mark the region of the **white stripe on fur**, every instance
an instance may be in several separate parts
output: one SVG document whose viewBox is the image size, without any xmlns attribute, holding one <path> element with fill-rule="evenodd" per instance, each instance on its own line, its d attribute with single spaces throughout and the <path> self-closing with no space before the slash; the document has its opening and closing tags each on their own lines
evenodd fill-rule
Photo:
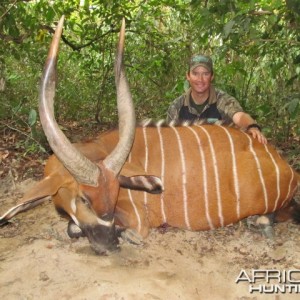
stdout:
<svg viewBox="0 0 300 300">
<path fill-rule="evenodd" d="M 252 140 L 249 136 L 249 135 L 243 132 L 244 135 L 248 138 L 249 142 L 249 146 L 250 150 L 253 155 L 257 168 L 257 169 L 259 176 L 260 181 L 262 186 L 264 198 L 265 206 L 265 210 L 264 214 L 267 213 L 268 209 L 268 197 L 265 182 L 263 176 L 260 162 L 256 153 L 253 148 L 253 144 Z"/>
<path fill-rule="evenodd" d="M 130 202 L 134 210 L 136 217 L 138 225 L 139 226 L 137 228 L 139 233 L 141 230 L 141 221 L 139 213 L 135 204 L 133 200 L 132 193 L 131 195 L 131 190 L 129 189 L 127 189 Z"/>
<path fill-rule="evenodd" d="M 175 133 L 177 139 L 180 155 L 180 159 L 182 167 L 182 182 L 183 200 L 184 216 L 186 227 L 189 229 L 191 229 L 188 215 L 188 204 L 187 191 L 186 184 L 187 182 L 186 177 L 186 171 L 185 158 L 182 143 L 180 136 L 176 127 L 171 127 Z"/>
<path fill-rule="evenodd" d="M 163 138 L 161 132 L 161 127 L 159 126 L 157 126 L 158 134 L 160 143 L 161 157 L 161 177 L 162 185 L 164 186 L 165 167 L 165 155 L 163 142 Z M 160 202 L 161 200 L 161 211 L 163 223 L 167 223 L 167 219 L 165 210 L 164 197 L 164 193 L 161 193 Z"/>
<path fill-rule="evenodd" d="M 236 209 L 237 217 L 240 218 L 240 190 L 238 177 L 237 170 L 236 154 L 235 153 L 234 143 L 231 135 L 228 130 L 224 127 L 217 125 L 224 130 L 229 140 L 231 152 L 232 160 L 232 169 L 233 175 L 234 187 L 236 198 L 237 206 L 236 204 Z"/>
<path fill-rule="evenodd" d="M 198 126 L 205 134 L 207 136 L 209 144 L 210 150 L 210 151 L 212 155 L 213 164 L 215 181 L 217 196 L 218 210 L 218 214 L 221 227 L 222 226 L 224 226 L 224 220 L 222 208 L 222 201 L 220 189 L 220 184 L 218 168 L 217 164 L 216 155 L 212 141 L 212 140 L 207 130 L 202 126 Z"/>
<path fill-rule="evenodd" d="M 280 196 L 280 171 L 278 167 L 277 163 L 276 163 L 274 158 L 268 149 L 267 145 L 264 145 L 266 151 L 269 155 L 274 166 L 276 171 L 276 178 L 277 194 L 277 198 L 276 198 L 274 207 L 273 212 L 276 210 Z"/>
<path fill-rule="evenodd" d="M 206 218 L 209 225 L 210 229 L 214 229 L 214 225 L 213 224 L 209 213 L 208 204 L 208 196 L 207 177 L 207 173 L 205 157 L 204 152 L 202 148 L 201 142 L 199 137 L 196 131 L 191 127 L 187 127 L 193 134 L 195 136 L 198 146 L 199 151 L 200 153 L 202 169 L 203 179 L 204 196 L 205 212 Z"/>
</svg>

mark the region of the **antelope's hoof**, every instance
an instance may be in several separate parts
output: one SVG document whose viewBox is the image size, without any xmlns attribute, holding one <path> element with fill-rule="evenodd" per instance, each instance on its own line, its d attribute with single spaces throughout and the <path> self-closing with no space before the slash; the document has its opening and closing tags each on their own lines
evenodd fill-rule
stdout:
<svg viewBox="0 0 300 300">
<path fill-rule="evenodd" d="M 70 220 L 68 224 L 67 233 L 70 238 L 78 238 L 83 237 L 85 236 L 83 232 L 80 228 L 80 227 L 75 224 L 73 220 Z"/>
<path fill-rule="evenodd" d="M 261 216 L 255 215 L 247 218 L 247 227 L 251 230 L 255 232 L 258 232 L 265 236 L 265 237 L 269 239 L 273 239 L 275 235 L 273 227 L 272 228 L 273 222 L 273 215 L 265 215 Z"/>
<path fill-rule="evenodd" d="M 123 240 L 135 245 L 143 245 L 143 238 L 136 230 L 132 229 L 124 229 L 126 230 L 122 231 L 120 235 Z"/>
</svg>

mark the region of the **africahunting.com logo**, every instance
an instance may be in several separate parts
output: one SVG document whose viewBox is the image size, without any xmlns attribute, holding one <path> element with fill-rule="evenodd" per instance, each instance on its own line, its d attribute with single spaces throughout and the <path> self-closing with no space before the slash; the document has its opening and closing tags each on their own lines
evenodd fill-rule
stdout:
<svg viewBox="0 0 300 300">
<path fill-rule="evenodd" d="M 249 286 L 249 293 L 272 294 L 277 294 L 300 293 L 300 270 L 292 269 L 294 270 L 275 270 L 253 269 L 249 271 L 243 270 L 242 269 L 236 279 L 236 284 L 243 282 L 248 282 Z"/>
</svg>

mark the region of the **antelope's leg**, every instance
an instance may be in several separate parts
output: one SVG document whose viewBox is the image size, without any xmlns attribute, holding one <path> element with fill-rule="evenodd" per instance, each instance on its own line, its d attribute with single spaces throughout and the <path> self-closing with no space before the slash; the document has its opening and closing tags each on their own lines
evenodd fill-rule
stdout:
<svg viewBox="0 0 300 300">
<path fill-rule="evenodd" d="M 134 244 L 141 244 L 143 240 L 149 233 L 149 224 L 146 213 L 144 205 L 142 199 L 143 192 L 139 192 L 121 189 L 117 204 L 115 211 L 115 221 L 119 228 L 120 235 L 123 239 L 128 241 Z M 136 197 L 136 195 L 141 195 L 141 197 Z"/>
<path fill-rule="evenodd" d="M 134 229 L 127 228 L 120 231 L 120 237 L 125 241 L 135 245 L 143 245 L 143 241 L 144 241 L 143 237 Z"/>
</svg>

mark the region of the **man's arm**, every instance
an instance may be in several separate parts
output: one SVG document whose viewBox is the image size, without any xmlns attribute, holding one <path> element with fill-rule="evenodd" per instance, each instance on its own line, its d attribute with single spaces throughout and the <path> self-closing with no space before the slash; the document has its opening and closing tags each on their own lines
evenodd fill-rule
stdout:
<svg viewBox="0 0 300 300">
<path fill-rule="evenodd" d="M 237 112 L 233 115 L 232 119 L 235 124 L 240 128 L 243 128 L 247 130 L 253 137 L 258 139 L 259 142 L 263 144 L 267 144 L 267 140 L 266 138 L 260 130 L 259 126 L 257 125 L 252 126 L 250 125 L 256 124 L 255 120 L 248 114 L 244 112 Z"/>
<path fill-rule="evenodd" d="M 224 92 L 219 90 L 217 93 L 217 106 L 219 110 L 223 113 L 223 115 L 233 121 L 233 123 L 242 129 L 246 129 L 248 133 L 250 133 L 253 137 L 258 139 L 259 142 L 263 144 L 267 144 L 267 140 L 260 130 L 260 127 L 256 123 L 254 119 L 248 114 L 244 112 L 239 102 L 233 97 Z"/>
</svg>

